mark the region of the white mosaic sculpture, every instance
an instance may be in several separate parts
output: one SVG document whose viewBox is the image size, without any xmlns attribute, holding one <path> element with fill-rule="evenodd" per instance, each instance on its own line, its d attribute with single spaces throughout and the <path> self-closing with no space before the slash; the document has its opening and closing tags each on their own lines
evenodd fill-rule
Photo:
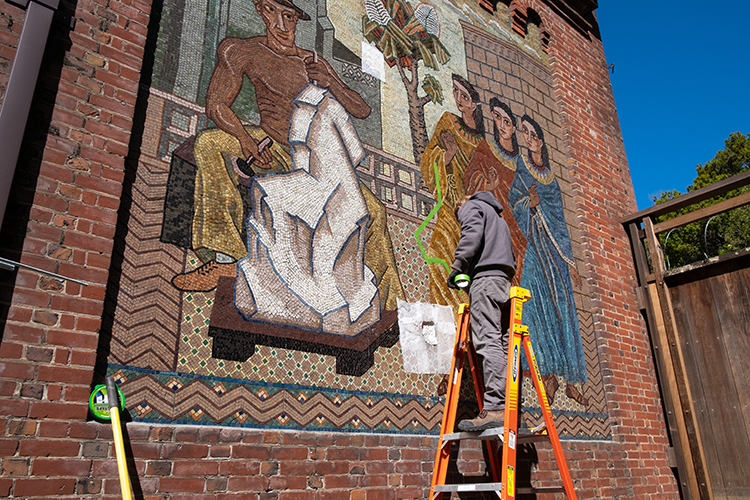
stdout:
<svg viewBox="0 0 750 500">
<path fill-rule="evenodd" d="M 289 136 L 294 171 L 254 178 L 252 185 L 252 211 L 247 219 L 249 255 L 238 263 L 240 271 L 235 287 L 235 307 L 245 319 L 349 336 L 355 335 L 380 320 L 380 303 L 373 272 L 364 264 L 365 235 L 369 215 L 354 168 L 366 155 L 347 112 L 326 89 L 310 84 L 295 99 L 296 108 L 292 115 Z"/>
</svg>

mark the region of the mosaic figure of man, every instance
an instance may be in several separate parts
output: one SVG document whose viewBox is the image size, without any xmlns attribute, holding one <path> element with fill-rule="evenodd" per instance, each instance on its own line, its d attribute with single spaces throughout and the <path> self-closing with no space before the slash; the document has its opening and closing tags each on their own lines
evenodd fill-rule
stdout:
<svg viewBox="0 0 750 500">
<path fill-rule="evenodd" d="M 289 150 L 288 133 L 296 96 L 311 82 L 329 91 L 351 116 L 361 119 L 367 118 L 372 110 L 358 93 L 350 88 L 341 80 L 327 61 L 313 52 L 298 47 L 295 43 L 295 30 L 299 20 L 310 20 L 309 16 L 289 0 L 255 0 L 254 4 L 266 27 L 266 35 L 247 38 L 228 38 L 222 41 L 218 49 L 218 61 L 211 78 L 206 95 L 206 114 L 220 129 L 204 131 L 197 137 L 194 149 L 197 167 L 194 216 L 192 230 L 192 247 L 200 256 L 208 256 L 208 262 L 194 271 L 175 276 L 171 282 L 182 291 L 209 291 L 215 288 L 221 276 L 236 277 L 236 261 L 248 255 L 242 235 L 242 228 L 245 223 L 242 198 L 237 186 L 250 180 L 237 165 L 237 159 L 254 158 L 251 167 L 260 175 L 290 171 L 292 167 Z M 369 190 L 362 189 L 370 214 L 368 229 L 368 244 L 377 244 L 387 252 L 369 252 L 367 264 L 374 270 L 381 293 L 381 304 L 388 309 L 395 309 L 396 297 L 404 294 L 397 276 L 385 219 L 385 208 Z M 245 76 L 253 84 L 260 117 L 259 126 L 249 126 L 242 123 L 231 107 L 240 93 Z"/>
</svg>

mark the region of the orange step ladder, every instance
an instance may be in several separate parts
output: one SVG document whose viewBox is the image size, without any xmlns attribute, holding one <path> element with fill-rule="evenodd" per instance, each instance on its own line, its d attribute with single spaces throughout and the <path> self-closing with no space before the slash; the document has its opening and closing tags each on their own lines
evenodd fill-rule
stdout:
<svg viewBox="0 0 750 500">
<path fill-rule="evenodd" d="M 430 500 L 440 500 L 444 492 L 493 491 L 503 500 L 513 500 L 517 494 L 551 493 L 563 492 L 569 500 L 577 499 L 547 399 L 529 337 L 528 328 L 522 324 L 522 304 L 531 298 L 528 290 L 513 286 L 510 293 L 512 315 L 509 330 L 509 338 L 504 427 L 494 428 L 479 432 L 454 432 L 465 354 L 468 361 L 475 388 L 478 405 L 481 412 L 484 391 L 474 348 L 469 337 L 469 304 L 459 304 L 459 318 L 449 380 L 430 493 Z M 551 442 L 562 481 L 562 486 L 527 488 L 516 488 L 516 454 L 518 445 L 542 440 Z M 492 482 L 468 484 L 445 484 L 450 457 L 451 442 L 468 439 L 476 439 L 484 441 L 490 460 Z M 519 383 L 521 370 L 520 362 L 521 344 L 524 349 L 543 414 L 545 423 L 533 429 L 518 429 L 518 418 L 520 391 Z M 502 441 L 502 468 L 493 445 L 495 441 Z"/>
</svg>

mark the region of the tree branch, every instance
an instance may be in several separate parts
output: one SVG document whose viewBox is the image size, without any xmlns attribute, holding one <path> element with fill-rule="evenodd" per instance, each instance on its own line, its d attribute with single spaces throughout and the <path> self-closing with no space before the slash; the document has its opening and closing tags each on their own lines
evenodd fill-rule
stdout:
<svg viewBox="0 0 750 500">
<path fill-rule="evenodd" d="M 412 86 L 412 81 L 410 81 L 408 77 L 407 77 L 403 67 L 398 62 L 396 65 L 399 73 L 401 77 L 402 81 L 407 89 Z"/>
</svg>

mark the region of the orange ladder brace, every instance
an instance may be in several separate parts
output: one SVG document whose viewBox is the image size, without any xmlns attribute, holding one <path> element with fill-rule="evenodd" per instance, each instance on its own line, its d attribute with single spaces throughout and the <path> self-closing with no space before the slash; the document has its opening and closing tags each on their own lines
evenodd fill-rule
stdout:
<svg viewBox="0 0 750 500">
<path fill-rule="evenodd" d="M 495 491 L 502 500 L 514 499 L 516 494 L 564 492 L 569 500 L 577 499 L 570 476 L 533 351 L 527 327 L 521 323 L 523 303 L 530 299 L 529 290 L 513 286 L 510 293 L 512 316 L 509 329 L 509 335 L 505 414 L 504 418 L 505 426 L 478 432 L 454 432 L 455 422 L 463 370 L 464 354 L 468 358 L 480 412 L 483 404 L 483 385 L 478 369 L 476 354 L 469 337 L 469 305 L 464 303 L 459 305 L 459 318 L 449 380 L 430 493 L 430 500 L 441 500 L 443 492 Z M 563 486 L 527 488 L 516 488 L 516 451 L 518 445 L 548 439 L 551 443 L 562 480 Z M 450 457 L 451 442 L 464 439 L 478 439 L 484 441 L 488 453 L 493 483 L 445 484 Z M 543 412 L 544 424 L 530 430 L 517 430 L 520 393 L 519 386 L 521 343 L 528 361 L 534 384 Z M 503 444 L 501 469 L 492 442 L 500 440 Z"/>
</svg>

